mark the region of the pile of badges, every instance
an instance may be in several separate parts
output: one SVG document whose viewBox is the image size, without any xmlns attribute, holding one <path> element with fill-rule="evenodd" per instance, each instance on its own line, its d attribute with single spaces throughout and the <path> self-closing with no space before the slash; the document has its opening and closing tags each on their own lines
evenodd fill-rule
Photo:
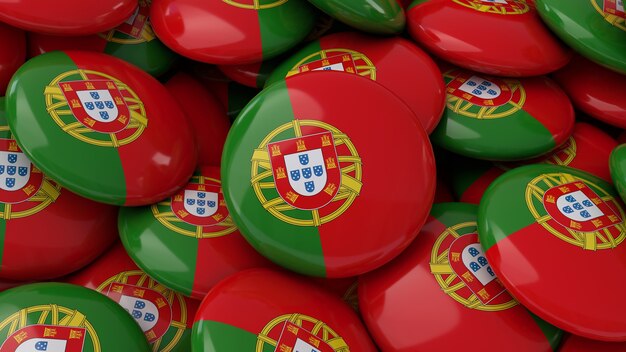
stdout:
<svg viewBox="0 0 626 352">
<path fill-rule="evenodd" d="M 351 352 L 494 351 L 537 352 L 626 351 L 626 131 L 626 13 L 623 0 L 129 0 L 70 1 L 0 0 L 0 352 Z"/>
</svg>

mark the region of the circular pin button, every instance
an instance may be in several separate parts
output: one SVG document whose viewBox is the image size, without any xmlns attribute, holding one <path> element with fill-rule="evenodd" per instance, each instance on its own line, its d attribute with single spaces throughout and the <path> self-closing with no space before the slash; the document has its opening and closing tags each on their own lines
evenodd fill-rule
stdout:
<svg viewBox="0 0 626 352">
<path fill-rule="evenodd" d="M 420 0 L 414 2 L 408 10 L 408 22 L 409 32 L 416 41 L 441 58 L 458 66 L 487 74 L 512 77 L 533 76 L 547 74 L 564 66 L 569 61 L 569 50 L 559 42 L 540 20 L 533 5 L 523 0 Z"/>
<path fill-rule="evenodd" d="M 621 144 L 615 148 L 612 152 L 610 156 L 610 170 L 612 179 L 622 199 L 626 199 L 626 144 Z"/>
<path fill-rule="evenodd" d="M 626 343 L 622 342 L 607 342 L 595 340 L 587 339 L 579 336 L 573 335 L 569 335 L 564 338 L 562 343 L 559 349 L 559 352 L 588 352 L 592 351 L 615 352 L 622 352 L 626 351 Z"/>
<path fill-rule="evenodd" d="M 67 282 L 83 286 L 99 292 L 116 302 L 129 313 L 141 328 L 147 340 L 153 347 L 153 351 L 172 352 L 187 352 L 191 350 L 191 330 L 193 321 L 199 302 L 185 297 L 178 293 L 164 287 L 138 268 L 127 254 L 121 244 L 117 244 L 98 260 L 76 274 L 66 279 Z"/>
<path fill-rule="evenodd" d="M 610 341 L 626 341 L 626 321 L 614 318 L 626 314 L 626 303 L 615 293 L 624 290 L 624 283 L 614 278 L 625 275 L 626 246 L 623 242 L 626 237 L 624 206 L 617 193 L 610 184 L 588 173 L 563 166 L 549 165 L 530 165 L 514 169 L 499 177 L 487 190 L 480 204 L 478 220 L 478 232 L 488 260 L 499 279 L 510 292 L 528 309 L 550 323 L 569 332 L 589 338 Z M 580 304 L 591 299 L 588 304 Z"/>
<path fill-rule="evenodd" d="M 0 21 L 5 22 L 13 26 L 30 31 L 58 35 L 78 35 L 93 34 L 108 30 L 120 24 L 130 16 L 137 5 L 137 0 L 103 0 L 95 2 L 86 2 L 78 0 L 58 2 L 41 2 L 37 0 L 19 0 L 15 1 L 0 1 Z"/>
<path fill-rule="evenodd" d="M 365 275 L 359 279 L 359 305 L 366 324 L 379 347 L 385 351 L 448 351 L 460 349 L 467 351 L 483 351 L 486 345 L 495 350 L 502 348 L 513 351 L 527 352 L 534 351 L 553 351 L 561 338 L 561 331 L 532 315 L 513 298 L 499 281 L 490 265 L 478 240 L 477 229 L 477 206 L 463 203 L 440 203 L 433 206 L 429 219 L 412 245 L 395 260 L 381 269 Z M 484 331 L 490 332 L 481 343 L 466 343 Z M 420 327 L 419 332 L 414 331 L 416 326 Z"/>
<path fill-rule="evenodd" d="M 234 219 L 246 239 L 261 253 L 273 261 L 292 270 L 314 276 L 331 277 L 354 276 L 374 269 L 389 261 L 410 244 L 425 220 L 433 200 L 435 185 L 435 168 L 432 150 L 426 133 L 411 110 L 389 91 L 380 85 L 358 76 L 337 72 L 317 72 L 291 77 L 268 87 L 253 99 L 240 114 L 229 133 L 224 151 L 222 173 L 225 197 Z"/>
<path fill-rule="evenodd" d="M 0 293 L 0 352 L 45 351 L 86 352 L 127 351 L 147 352 L 152 351 L 145 339 L 140 328 L 123 308 L 108 298 L 89 289 L 74 285 L 57 283 L 37 283 L 18 287 Z"/>
<path fill-rule="evenodd" d="M 203 300 L 196 316 L 193 329 L 193 351 L 315 351 L 324 352 L 347 351 L 372 352 L 376 350 L 365 329 L 354 311 L 336 296 L 297 277 L 265 269 L 252 269 L 234 275 L 219 283 Z"/>
<path fill-rule="evenodd" d="M 150 16 L 156 35 L 169 47 L 178 53 L 194 60 L 215 64 L 245 64 L 263 61 L 283 53 L 304 39 L 313 27 L 315 20 L 313 9 L 306 0 L 270 0 L 261 2 L 241 0 L 208 1 L 198 0 L 153 0 Z M 208 19 L 198 21 L 199 18 Z"/>
<path fill-rule="evenodd" d="M 192 297 L 202 299 L 212 287 L 225 277 L 245 269 L 273 265 L 252 248 L 239 233 L 226 206 L 219 175 L 220 171 L 218 167 L 202 167 L 185 187 L 170 198 L 147 207 L 121 208 L 119 216 L 119 228 L 121 239 L 129 254 L 138 266 L 165 286 Z"/>
<path fill-rule="evenodd" d="M 444 77 L 446 84 L 447 100 L 446 109 L 440 122 L 431 136 L 433 143 L 452 152 L 479 159 L 496 160 L 514 160 L 532 158 L 546 153 L 563 144 L 572 133 L 574 122 L 574 111 L 568 97 L 553 81 L 546 77 L 539 77 L 516 79 L 504 79 L 457 69 L 445 70 Z"/>
<path fill-rule="evenodd" d="M 8 122 L 25 154 L 45 173 L 73 192 L 100 202 L 119 205 L 139 205 L 153 203 L 169 196 L 185 184 L 192 173 L 197 159 L 197 153 L 190 124 L 174 99 L 160 83 L 143 71 L 125 62 L 107 55 L 83 51 L 56 51 L 35 57 L 22 66 L 12 79 L 6 101 Z"/>
<path fill-rule="evenodd" d="M 412 42 L 401 38 L 377 38 L 357 33 L 344 32 L 325 36 L 305 47 L 284 62 L 274 70 L 268 80 L 268 85 L 284 78 L 313 71 L 339 71 L 359 75 L 381 84 L 402 99 L 416 115 L 427 133 L 432 132 L 441 118 L 445 103 L 445 88 L 439 69 L 430 57 Z"/>
<path fill-rule="evenodd" d="M 348 7 L 342 0 L 310 0 L 310 2 L 318 8 L 334 18 L 362 31 L 378 34 L 396 34 L 400 32 L 404 29 L 406 22 L 405 13 L 401 4 L 397 1 L 373 0 L 353 2 Z"/>
<path fill-rule="evenodd" d="M 626 17 L 622 3 L 610 0 L 585 0 L 575 7 L 569 6 L 568 2 L 560 0 L 535 0 L 536 8 L 541 17 L 554 33 L 575 50 L 586 57 L 604 66 L 626 75 Z M 569 24 L 578 24 L 573 26 Z"/>
</svg>

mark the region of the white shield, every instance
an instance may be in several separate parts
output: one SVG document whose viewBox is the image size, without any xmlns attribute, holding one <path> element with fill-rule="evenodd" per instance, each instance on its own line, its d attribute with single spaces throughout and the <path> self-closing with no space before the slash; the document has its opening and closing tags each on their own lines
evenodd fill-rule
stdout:
<svg viewBox="0 0 626 352">
<path fill-rule="evenodd" d="M 561 213 L 570 219 L 579 222 L 589 221 L 604 215 L 602 211 L 581 191 L 576 191 L 571 193 L 565 194 L 559 197 L 556 203 L 558 208 Z"/>
<path fill-rule="evenodd" d="M 66 350 L 67 341 L 65 340 L 42 338 L 34 338 L 26 341 L 19 345 L 15 351 L 16 352 L 38 352 L 42 351 L 49 352 L 65 352 Z"/>
<path fill-rule="evenodd" d="M 294 346 L 294 352 L 321 352 L 321 351 L 315 348 L 315 347 L 308 343 L 298 338 Z"/>
<path fill-rule="evenodd" d="M 327 174 L 321 149 L 316 149 L 308 151 L 286 155 L 284 157 L 287 173 L 291 187 L 298 193 L 305 196 L 312 196 L 317 194 L 322 191 L 327 181 Z"/>
<path fill-rule="evenodd" d="M 184 208 L 191 214 L 195 216 L 202 217 L 207 217 L 211 216 L 217 212 L 218 208 L 218 194 L 214 192 L 199 191 L 193 190 L 185 190 L 184 197 Z"/>
<path fill-rule="evenodd" d="M 86 111 L 89 116 L 95 120 L 100 122 L 107 123 L 115 121 L 118 116 L 118 109 L 110 92 L 105 89 L 100 89 L 98 90 L 85 90 L 76 92 L 82 104 L 84 111 Z"/>
<path fill-rule="evenodd" d="M 489 3 L 493 3 L 508 4 L 506 0 L 481 0 L 482 2 Z"/>
<path fill-rule="evenodd" d="M 616 3 L 616 7 L 617 11 L 622 12 L 624 12 L 624 9 L 623 0 L 617 0 Z"/>
<path fill-rule="evenodd" d="M 477 76 L 471 76 L 464 84 L 460 86 L 460 90 L 482 99 L 494 99 L 501 95 L 501 91 L 500 87 L 496 84 L 490 81 Z"/>
<path fill-rule="evenodd" d="M 139 298 L 123 295 L 122 296 L 119 303 L 136 321 L 140 326 L 144 332 L 148 331 L 156 325 L 159 319 L 159 314 L 157 306 L 150 301 Z"/>
<path fill-rule="evenodd" d="M 14 152 L 0 151 L 0 189 L 7 191 L 15 191 L 21 189 L 26 185 L 30 178 L 31 162 L 26 156 L 26 155 L 20 152 Z"/>
<path fill-rule="evenodd" d="M 343 63 L 335 63 L 337 64 L 332 64 L 317 68 L 312 70 L 313 71 L 325 70 L 330 71 L 344 71 L 344 68 Z"/>
<path fill-rule="evenodd" d="M 483 286 L 485 286 L 496 278 L 495 274 L 487 261 L 480 244 L 475 243 L 465 247 L 462 253 L 462 260 L 467 269 L 480 281 Z"/>
</svg>

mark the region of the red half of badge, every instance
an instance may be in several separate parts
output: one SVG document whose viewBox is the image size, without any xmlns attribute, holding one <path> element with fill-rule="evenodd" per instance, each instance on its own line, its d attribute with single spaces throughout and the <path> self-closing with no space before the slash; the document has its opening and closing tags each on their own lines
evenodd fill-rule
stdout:
<svg viewBox="0 0 626 352">
<path fill-rule="evenodd" d="M 448 260 L 454 272 L 476 296 L 485 305 L 492 301 L 506 290 L 496 277 L 484 254 L 476 233 L 461 236 L 452 242 L 448 254 Z"/>
<path fill-rule="evenodd" d="M 507 83 L 499 79 L 491 77 L 489 79 L 463 72 L 457 74 L 455 78 L 449 82 L 446 89 L 447 93 L 477 105 L 494 107 L 503 105 L 509 102 L 513 96 L 510 88 Z"/>
<path fill-rule="evenodd" d="M 121 92 L 113 80 L 85 80 L 81 81 L 73 81 L 61 82 L 58 84 L 64 95 L 75 118 L 86 127 L 102 133 L 116 133 L 126 128 L 129 122 L 130 111 Z"/>
<path fill-rule="evenodd" d="M 580 181 L 573 182 L 553 187 L 546 191 L 543 198 L 543 203 L 546 210 L 555 221 L 564 227 L 583 232 L 592 232 L 616 225 L 622 222 L 620 216 L 591 189 L 585 183 Z"/>
<path fill-rule="evenodd" d="M 341 54 L 314 61 L 302 65 L 297 68 L 297 72 L 290 72 L 288 76 L 295 74 L 306 72 L 323 70 L 328 71 L 338 71 L 350 73 L 356 73 L 356 66 L 353 58 L 351 54 L 347 53 L 345 54 Z"/>
<path fill-rule="evenodd" d="M 36 193 L 42 185 L 43 177 L 42 172 L 35 167 L 17 145 L 16 141 L 8 139 L 0 139 L 0 202 L 13 204 L 22 202 L 27 200 Z"/>
<path fill-rule="evenodd" d="M 328 352 L 334 352 L 334 349 L 329 346 L 328 344 L 305 329 L 290 322 L 285 322 L 280 338 L 277 343 L 276 351 L 285 351 Z"/>
<path fill-rule="evenodd" d="M 33 352 L 37 351 L 56 352 L 82 352 L 86 330 L 84 328 L 49 325 L 30 325 L 18 330 L 8 337 L 0 348 L 0 352 Z"/>
<path fill-rule="evenodd" d="M 116 302 L 126 310 L 135 320 L 144 332 L 150 343 L 151 343 L 163 336 L 169 328 L 172 321 L 172 314 L 171 307 L 165 297 L 159 292 L 143 287 L 118 283 L 112 283 L 105 291 L 107 296 Z"/>
<path fill-rule="evenodd" d="M 171 203 L 172 212 L 180 219 L 190 224 L 198 226 L 211 226 L 221 223 L 229 215 L 220 185 L 200 184 L 196 184 L 190 183 L 182 190 L 172 198 Z"/>
<path fill-rule="evenodd" d="M 318 209 L 328 204 L 336 196 L 341 184 L 341 171 L 338 161 L 332 132 L 329 131 L 270 143 L 267 146 L 277 191 L 284 201 L 296 208 L 306 210 Z"/>
</svg>

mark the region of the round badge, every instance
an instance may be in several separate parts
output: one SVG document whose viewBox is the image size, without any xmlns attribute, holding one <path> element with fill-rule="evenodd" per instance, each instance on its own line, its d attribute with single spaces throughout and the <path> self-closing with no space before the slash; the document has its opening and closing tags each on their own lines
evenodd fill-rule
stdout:
<svg viewBox="0 0 626 352">
<path fill-rule="evenodd" d="M 288 351 L 347 352 L 351 351 L 372 352 L 376 350 L 366 331 L 355 312 L 345 303 L 334 295 L 297 277 L 265 269 L 252 269 L 233 275 L 216 286 L 203 300 L 195 318 L 192 338 L 194 351 Z"/>
<path fill-rule="evenodd" d="M 119 205 L 134 205 L 149 204 L 169 196 L 185 183 L 195 167 L 197 153 L 190 124 L 174 99 L 159 82 L 134 66 L 105 54 L 77 51 L 56 51 L 35 57 L 27 62 L 12 79 L 6 102 L 8 120 L 16 139 L 26 155 L 43 171 L 69 190 L 96 201 Z"/>
<path fill-rule="evenodd" d="M 0 47 L 6 48 L 10 48 L 10 50 L 2 50 L 0 53 L 0 96 L 4 96 L 9 81 L 15 72 L 24 62 L 26 58 L 26 34 L 21 30 L 14 28 L 3 23 L 0 23 Z"/>
<path fill-rule="evenodd" d="M 295 76 L 273 84 L 252 100 L 239 115 L 228 136 L 224 152 L 222 173 L 226 200 L 235 221 L 246 238 L 258 251 L 275 262 L 292 270 L 314 276 L 333 277 L 355 276 L 374 269 L 392 259 L 410 244 L 424 222 L 433 199 L 435 184 L 435 168 L 432 150 L 425 131 L 408 107 L 382 86 L 357 76 L 336 72 L 318 73 Z M 385 121 L 376 121 L 385 115 Z"/>
<path fill-rule="evenodd" d="M 626 246 L 622 243 L 626 237 L 624 206 L 616 192 L 610 184 L 588 173 L 567 167 L 550 165 L 529 165 L 512 170 L 499 177 L 487 190 L 480 205 L 478 222 L 480 239 L 493 270 L 508 290 L 525 306 L 535 314 L 556 326 L 575 334 L 594 339 L 620 341 L 626 339 L 626 322 L 614 318 L 626 313 L 626 303 L 611 292 L 619 292 L 624 289 L 624 284 L 613 277 L 626 274 L 622 264 L 626 258 Z M 603 297 L 590 304 L 580 304 L 591 297 Z M 581 280 L 571 280 L 577 276 Z"/>
<path fill-rule="evenodd" d="M 179 103 L 192 125 L 199 152 L 198 161 L 198 165 L 208 165 L 219 166 L 221 162 L 221 156 L 225 140 L 231 125 L 224 108 L 220 101 L 212 94 L 212 92 L 191 76 L 181 72 L 169 79 L 165 85 L 169 91 Z"/>
<path fill-rule="evenodd" d="M 626 199 L 626 144 L 621 144 L 613 150 L 610 156 L 610 170 L 613 181 L 622 199 Z"/>
<path fill-rule="evenodd" d="M 378 345 L 383 351 L 415 351 L 454 350 L 479 351 L 484 350 L 484 345 L 467 342 L 485 331 L 490 332 L 483 341 L 495 350 L 502 348 L 514 351 L 554 351 L 560 339 L 561 332 L 530 313 L 517 302 L 500 283 L 489 263 L 478 240 L 476 219 L 478 206 L 461 203 L 440 203 L 433 206 L 429 219 L 412 245 L 390 264 L 359 279 L 359 305 L 366 324 Z M 415 326 L 423 327 L 416 334 Z"/>
<path fill-rule="evenodd" d="M 149 7 L 152 0 L 140 0 L 138 6 L 129 18 L 116 28 L 102 33 L 85 36 L 57 36 L 35 33 L 29 33 L 29 51 L 31 57 L 55 50 L 86 50 L 102 52 L 116 57 L 131 63 L 154 76 L 158 76 L 166 72 L 173 64 L 177 56 L 156 38 L 149 21 Z"/>
<path fill-rule="evenodd" d="M 4 1 L 0 3 L 0 21 L 5 22 L 10 25 L 30 31 L 58 35 L 78 35 L 93 34 L 114 28 L 130 16 L 137 5 L 137 0 L 105 0 L 94 2 L 73 1 L 55 2 L 46 2 L 42 3 L 36 0 L 20 0 L 18 1 Z"/>
<path fill-rule="evenodd" d="M 142 334 L 141 330 L 128 313 L 113 301 L 97 292 L 75 285 L 55 283 L 40 283 L 17 287 L 0 293 L 0 352 L 44 351 L 85 352 L 130 351 L 145 352 L 152 351 Z"/>
<path fill-rule="evenodd" d="M 348 7 L 342 0 L 311 0 L 310 2 L 318 8 L 334 18 L 354 28 L 367 32 L 378 34 L 396 34 L 402 32 L 406 23 L 405 13 L 401 4 L 397 1 L 377 0 L 373 0 L 365 2 L 358 2 L 352 3 Z"/>
<path fill-rule="evenodd" d="M 533 5 L 524 0 L 420 0 L 413 3 L 408 11 L 408 22 L 409 32 L 416 41 L 441 58 L 458 66 L 483 73 L 501 76 L 516 77 L 543 75 L 559 69 L 569 61 L 569 50 L 555 38 L 540 20 Z"/>
<path fill-rule="evenodd" d="M 119 229 L 122 242 L 137 265 L 164 285 L 188 296 L 202 299 L 213 286 L 222 279 L 244 269 L 271 265 L 271 263 L 257 253 L 240 234 L 232 219 L 225 202 L 219 175 L 219 167 L 204 167 L 195 174 L 187 185 L 171 198 L 148 207 L 121 208 L 119 218 Z"/>
<path fill-rule="evenodd" d="M 219 68 L 226 76 L 236 82 L 249 87 L 254 88 L 262 89 L 265 85 L 270 75 L 285 58 L 282 55 L 273 59 L 255 63 L 242 65 L 220 65 Z"/>
<path fill-rule="evenodd" d="M 615 352 L 622 352 L 626 351 L 626 342 L 606 342 L 588 339 L 579 336 L 573 335 L 569 335 L 564 338 L 562 343 L 559 349 L 559 352 L 588 352 L 592 351 Z"/>
<path fill-rule="evenodd" d="M 621 75 L 587 60 L 581 56 L 577 56 L 564 68 L 556 72 L 554 76 L 557 81 L 570 98 L 575 106 L 589 115 L 602 121 L 626 130 L 626 117 L 624 113 L 626 110 L 626 86 L 624 83 L 626 76 Z"/>
<path fill-rule="evenodd" d="M 626 15 L 624 11 L 623 2 L 619 0 L 584 0 L 575 8 L 560 0 L 536 0 L 537 10 L 547 25 L 566 43 L 579 53 L 592 60 L 615 71 L 626 74 Z M 569 26 L 568 23 L 577 23 L 577 26 Z"/>
<path fill-rule="evenodd" d="M 62 188 L 31 163 L 15 141 L 8 127 L 4 113 L 4 99 L 0 99 L 0 253 L 0 278 L 20 281 L 49 279 L 59 277 L 81 268 L 103 252 L 116 238 L 116 208 L 84 199 Z"/>
<path fill-rule="evenodd" d="M 215 64 L 245 64 L 263 61 L 283 53 L 304 39 L 313 27 L 315 15 L 311 6 L 304 0 L 274 0 L 260 1 L 238 0 L 225 0 L 208 2 L 200 0 L 154 0 L 151 9 L 151 21 L 156 34 L 166 45 L 178 53 L 194 60 Z M 207 21 L 197 21 L 198 18 L 210 19 Z"/>
<path fill-rule="evenodd" d="M 431 136 L 434 144 L 456 153 L 478 159 L 497 160 L 515 160 L 536 157 L 552 150 L 564 143 L 571 134 L 574 123 L 574 111 L 566 94 L 552 81 L 545 77 L 538 77 L 518 79 L 506 79 L 493 77 L 456 69 L 449 69 L 444 74 L 447 96 L 446 109 L 440 123 Z"/>
<path fill-rule="evenodd" d="M 198 305 L 197 301 L 187 298 L 178 293 L 168 289 L 151 278 L 137 267 L 126 253 L 122 245 L 118 244 L 92 264 L 78 273 L 66 279 L 67 282 L 83 286 L 97 291 L 107 296 L 122 306 L 138 323 L 155 352 L 188 352 L 191 348 L 191 330 L 195 313 Z"/>
<path fill-rule="evenodd" d="M 445 87 L 438 68 L 429 56 L 414 44 L 402 38 L 378 38 L 356 33 L 339 33 L 323 37 L 302 49 L 275 69 L 268 80 L 268 85 L 284 78 L 313 71 L 339 71 L 359 75 L 381 84 L 390 90 L 403 100 L 416 115 L 428 133 L 432 132 L 441 118 L 445 102 Z"/>
</svg>

